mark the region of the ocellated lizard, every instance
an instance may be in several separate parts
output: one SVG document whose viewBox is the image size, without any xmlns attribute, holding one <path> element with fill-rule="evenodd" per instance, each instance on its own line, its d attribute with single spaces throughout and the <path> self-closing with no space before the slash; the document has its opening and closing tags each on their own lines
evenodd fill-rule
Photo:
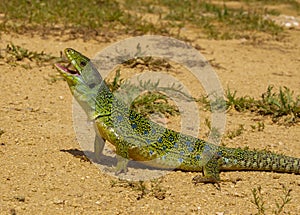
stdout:
<svg viewBox="0 0 300 215">
<path fill-rule="evenodd" d="M 220 179 L 219 173 L 223 170 L 258 170 L 300 174 L 300 159 L 286 156 L 269 152 L 265 152 L 246 150 L 238 148 L 231 148 L 214 145 L 203 140 L 168 129 L 158 124 L 147 119 L 140 114 L 126 107 L 122 102 L 117 99 L 109 89 L 96 69 L 87 57 L 72 49 L 69 48 L 64 51 L 68 59 L 77 71 L 73 71 L 60 65 L 56 65 L 60 73 L 64 77 L 68 84 L 72 93 L 86 112 L 90 119 L 94 120 L 101 137 L 113 144 L 116 148 L 116 153 L 119 157 L 119 161 L 116 168 L 118 173 L 127 171 L 127 165 L 128 159 L 140 161 L 146 161 L 147 165 L 160 168 L 175 169 L 179 169 L 189 171 L 202 171 L 204 175 L 203 177 L 198 176 L 193 179 L 196 183 L 200 182 L 209 183 L 219 183 Z M 100 156 L 103 148 L 97 135 L 95 143 L 95 157 Z"/>
</svg>

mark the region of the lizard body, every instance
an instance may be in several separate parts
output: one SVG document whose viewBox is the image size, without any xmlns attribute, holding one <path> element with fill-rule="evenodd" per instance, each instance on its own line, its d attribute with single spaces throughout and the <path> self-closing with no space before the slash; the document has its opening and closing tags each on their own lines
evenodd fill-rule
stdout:
<svg viewBox="0 0 300 215">
<path fill-rule="evenodd" d="M 86 112 L 90 119 L 94 119 L 97 130 L 101 137 L 113 144 L 116 148 L 116 153 L 118 157 L 117 173 L 126 172 L 128 159 L 145 162 L 148 166 L 170 169 L 179 169 L 189 171 L 203 171 L 204 177 L 194 177 L 194 182 L 205 182 L 218 183 L 220 180 L 219 172 L 223 170 L 255 170 L 281 172 L 300 174 L 300 159 L 269 152 L 247 150 L 238 148 L 229 148 L 208 143 L 203 140 L 168 129 L 154 122 L 147 119 L 140 114 L 132 110 L 115 97 L 106 85 L 102 78 L 89 59 L 73 49 L 68 48 L 64 52 L 71 63 L 77 71 L 72 71 L 60 65 L 55 65 L 61 74 L 66 80 L 73 95 Z M 95 157 L 100 156 L 103 148 L 99 140 L 100 137 L 96 136 L 95 145 Z"/>
</svg>

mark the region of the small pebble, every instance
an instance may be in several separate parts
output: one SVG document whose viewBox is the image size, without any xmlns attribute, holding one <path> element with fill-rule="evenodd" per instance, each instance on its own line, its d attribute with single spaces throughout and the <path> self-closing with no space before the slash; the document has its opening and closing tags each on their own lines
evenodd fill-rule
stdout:
<svg viewBox="0 0 300 215">
<path fill-rule="evenodd" d="M 15 196 L 17 197 L 13 197 L 20 202 L 25 202 L 25 197 L 23 196 Z"/>
<path fill-rule="evenodd" d="M 53 204 L 64 204 L 66 202 L 63 200 L 59 199 L 55 199 L 53 202 Z"/>
</svg>

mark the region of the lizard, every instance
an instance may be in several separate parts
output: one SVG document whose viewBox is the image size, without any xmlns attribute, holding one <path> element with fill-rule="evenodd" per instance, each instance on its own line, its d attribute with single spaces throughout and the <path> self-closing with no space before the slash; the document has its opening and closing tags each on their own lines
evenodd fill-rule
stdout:
<svg viewBox="0 0 300 215">
<path fill-rule="evenodd" d="M 55 65 L 60 73 L 67 82 L 72 94 L 84 110 L 90 119 L 94 121 L 97 133 L 95 139 L 94 152 L 96 159 L 100 156 L 104 146 L 100 138 L 108 141 L 114 145 L 116 149 L 116 154 L 118 161 L 116 167 L 116 174 L 127 171 L 127 165 L 129 160 L 142 161 L 148 166 L 165 169 L 177 169 L 187 171 L 191 171 L 202 172 L 203 176 L 199 175 L 193 178 L 193 183 L 211 183 L 219 185 L 221 171 L 267 171 L 300 174 L 300 158 L 292 157 L 265 151 L 260 151 L 229 147 L 216 145 L 197 138 L 164 127 L 144 117 L 140 114 L 131 109 L 114 96 L 89 58 L 71 48 L 65 49 L 65 55 L 75 70 L 73 70 L 58 64 Z"/>
</svg>

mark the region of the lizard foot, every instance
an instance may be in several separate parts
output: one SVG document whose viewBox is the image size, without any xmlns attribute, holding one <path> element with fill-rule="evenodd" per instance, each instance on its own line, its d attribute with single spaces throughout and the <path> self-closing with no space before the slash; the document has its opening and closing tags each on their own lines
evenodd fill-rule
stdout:
<svg viewBox="0 0 300 215">
<path fill-rule="evenodd" d="M 217 189 L 220 190 L 221 188 L 219 182 L 220 181 L 215 178 L 211 176 L 202 176 L 198 175 L 196 176 L 192 179 L 192 180 L 194 184 L 203 183 L 209 183 L 216 184 Z"/>
<path fill-rule="evenodd" d="M 118 174 L 122 173 L 126 174 L 128 170 L 127 167 L 127 165 L 129 161 L 128 159 L 121 157 L 123 156 L 117 155 L 116 154 L 117 160 L 118 161 L 116 166 L 115 169 L 115 175 L 120 175 Z"/>
<path fill-rule="evenodd" d="M 118 155 L 117 154 L 117 159 L 118 161 L 116 166 L 108 167 L 107 167 L 103 170 L 110 172 L 114 172 L 116 176 L 117 175 L 118 175 L 122 173 L 126 174 L 128 170 L 127 168 L 128 160 Z"/>
</svg>

